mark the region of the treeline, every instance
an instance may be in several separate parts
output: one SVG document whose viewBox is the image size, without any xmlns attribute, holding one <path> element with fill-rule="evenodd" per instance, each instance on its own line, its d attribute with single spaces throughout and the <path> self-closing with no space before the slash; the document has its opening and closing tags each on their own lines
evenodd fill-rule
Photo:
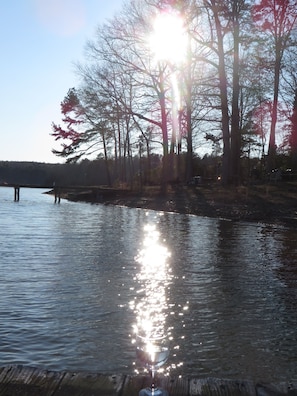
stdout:
<svg viewBox="0 0 297 396">
<path fill-rule="evenodd" d="M 83 160 L 82 162 L 75 164 L 53 164 L 34 162 L 22 162 L 0 161 L 0 185 L 11 184 L 27 184 L 43 186 L 63 185 L 67 186 L 74 185 L 104 185 L 108 184 L 106 176 L 105 165 L 102 160 L 91 161 L 87 160 Z"/>
<path fill-rule="evenodd" d="M 76 163 L 52 164 L 48 163 L 28 162 L 0 161 L 0 185 L 11 184 L 27 184 L 52 187 L 53 185 L 68 186 L 96 186 L 100 185 L 120 187 L 123 186 L 130 188 L 138 188 L 145 184 L 152 185 L 159 185 L 161 182 L 162 159 L 160 155 L 151 155 L 149 160 L 145 157 L 136 156 L 119 162 L 113 159 L 107 161 L 101 158 L 94 160 L 84 159 Z M 216 163 L 220 159 L 211 159 L 212 164 Z M 198 166 L 197 171 L 201 172 L 201 166 Z"/>
<path fill-rule="evenodd" d="M 140 158 L 136 156 L 122 165 L 120 173 L 116 160 L 109 160 L 108 165 L 104 159 L 91 160 L 85 159 L 77 163 L 56 164 L 33 162 L 24 162 L 0 161 L 0 185 L 11 184 L 25 184 L 52 187 L 53 185 L 68 186 L 105 186 L 122 187 L 134 189 L 140 189 L 145 185 L 161 185 L 162 179 L 162 156 L 154 155 L 149 163 L 147 157 Z M 216 183 L 221 180 L 222 170 L 222 162 L 220 156 L 212 156 L 206 155 L 202 158 L 195 156 L 193 159 L 193 176 L 199 176 L 199 183 Z M 269 174 L 267 173 L 263 162 L 255 158 L 251 159 L 247 158 L 242 163 L 244 183 L 263 182 L 273 180 L 275 176 L 274 172 Z M 277 175 L 281 174 L 291 178 L 296 178 L 296 172 L 288 173 L 290 166 L 290 156 L 277 156 L 277 163 L 279 172 Z M 180 180 L 178 176 L 176 156 L 171 161 L 172 173 L 177 177 L 169 182 L 173 183 L 180 183 L 185 184 L 187 180 Z M 186 166 L 187 156 L 181 156 L 184 170 Z M 125 173 L 126 178 L 124 183 L 121 173 Z M 105 169 L 107 164 L 110 170 Z"/>
<path fill-rule="evenodd" d="M 0 161 L 0 185 L 11 184 L 27 184 L 52 187 L 53 185 L 68 186 L 114 186 L 116 187 L 123 186 L 131 188 L 146 184 L 160 184 L 160 173 L 162 158 L 158 155 L 153 155 L 148 163 L 147 158 L 134 157 L 120 162 L 120 167 L 118 162 L 113 159 L 107 161 L 101 158 L 94 160 L 84 159 L 75 163 L 53 164 L 49 163 L 29 162 Z"/>
<path fill-rule="evenodd" d="M 151 175 L 158 159 L 163 183 L 188 180 L 196 174 L 195 161 L 206 153 L 211 157 L 220 158 L 220 174 L 224 184 L 241 183 L 248 173 L 248 164 L 256 157 L 268 172 L 276 168 L 280 157 L 287 155 L 291 157 L 290 164 L 297 169 L 297 25 L 297 0 L 131 0 L 125 2 L 121 12 L 98 28 L 92 40 L 86 44 L 85 63 L 77 65 L 77 71 L 80 77 L 77 87 L 70 88 L 61 104 L 62 122 L 52 124 L 52 136 L 61 143 L 61 149 L 53 151 L 68 162 L 77 162 L 89 155 L 100 156 L 106 163 L 105 168 L 109 184 L 115 179 L 113 164 L 117 171 L 117 179 L 123 182 L 134 180 L 135 158 L 139 158 L 141 167 L 145 161 L 146 173 Z"/>
</svg>

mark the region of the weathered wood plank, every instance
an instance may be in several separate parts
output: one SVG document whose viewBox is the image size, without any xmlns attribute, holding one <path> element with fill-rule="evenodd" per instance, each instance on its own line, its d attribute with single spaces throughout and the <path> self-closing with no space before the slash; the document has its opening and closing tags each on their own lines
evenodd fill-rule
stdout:
<svg viewBox="0 0 297 396">
<path fill-rule="evenodd" d="M 10 366 L 2 369 L 0 373 L 0 396 L 15 396 L 22 395 L 35 396 L 39 395 L 52 396 L 90 396 L 95 394 L 115 396 L 119 394 L 123 386 L 124 380 L 124 376 L 120 375 L 118 376 L 114 375 L 110 376 L 100 374 L 86 373 L 75 373 L 47 371 L 29 367 L 17 366 Z"/>
<path fill-rule="evenodd" d="M 160 378 L 157 383 L 162 388 L 168 391 L 169 395 L 172 396 L 182 396 L 189 395 L 189 381 L 187 378 L 179 377 L 171 377 L 165 376 L 167 377 Z"/>
<path fill-rule="evenodd" d="M 123 391 L 121 395 L 122 396 L 138 396 L 140 389 L 144 388 L 150 385 L 150 382 L 148 378 L 143 376 L 134 376 L 136 377 L 131 376 L 127 376 L 123 386 Z"/>
<path fill-rule="evenodd" d="M 162 377 L 156 378 L 155 382 L 157 386 L 167 391 L 170 396 L 187 396 L 189 392 L 188 393 L 189 387 L 187 379 L 177 378 L 172 378 L 168 376 L 164 376 L 166 377 Z M 150 387 L 151 383 L 151 378 L 148 376 L 127 376 L 124 384 L 123 389 L 122 396 L 138 396 L 140 390 L 147 387 Z"/>
<path fill-rule="evenodd" d="M 0 367 L 0 396 L 93 396 L 97 395 L 104 396 L 138 396 L 139 392 L 142 388 L 149 387 L 151 383 L 150 376 L 105 375 L 98 373 L 70 372 L 58 372 L 45 370 L 17 365 L 15 366 Z M 174 378 L 166 376 L 157 378 L 156 382 L 158 386 L 166 390 L 170 396 L 286 396 L 297 396 L 297 382 L 288 383 L 284 382 L 274 384 L 256 383 L 249 381 L 228 380 L 213 378 L 200 379 Z"/>
<path fill-rule="evenodd" d="M 0 396 L 6 396 L 11 395 L 16 396 L 20 395 L 24 396 L 28 395 L 33 396 L 41 395 L 48 396 L 53 396 L 55 391 L 61 380 L 65 374 L 62 372 L 55 372 L 29 367 L 19 366 L 10 366 L 6 367 L 1 371 L 0 378 Z"/>
<path fill-rule="evenodd" d="M 281 382 L 276 384 L 257 383 L 256 386 L 256 390 L 257 396 L 275 396 L 284 395 L 297 396 L 297 382 L 291 382 L 289 383 L 285 382 Z"/>
<path fill-rule="evenodd" d="M 256 391 L 254 382 L 249 381 L 245 381 L 225 380 L 214 378 L 208 378 L 204 379 L 192 379 L 190 382 L 190 389 L 189 396 L 207 396 L 211 395 L 216 396 L 256 396 Z"/>
<path fill-rule="evenodd" d="M 66 373 L 61 382 L 58 388 L 54 394 L 54 396 L 63 396 L 67 395 L 72 396 L 89 396 L 97 394 L 104 395 L 118 395 L 123 387 L 125 377 L 122 375 L 105 375 L 94 373 Z"/>
</svg>

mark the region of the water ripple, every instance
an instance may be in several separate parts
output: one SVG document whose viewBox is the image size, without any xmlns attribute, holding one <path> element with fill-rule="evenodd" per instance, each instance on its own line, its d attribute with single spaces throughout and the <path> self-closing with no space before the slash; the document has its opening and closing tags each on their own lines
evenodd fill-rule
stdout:
<svg viewBox="0 0 297 396">
<path fill-rule="evenodd" d="M 249 378 L 268 381 L 297 380 L 297 270 L 297 231 L 263 224 L 234 223 L 220 220 L 118 207 L 66 202 L 54 205 L 52 197 L 35 190 L 22 189 L 20 202 L 13 202 L 13 190 L 0 187 L 0 250 L 0 359 L 2 364 L 24 364 L 60 370 L 81 370 L 132 373 L 135 353 L 130 337 L 135 317 L 128 304 L 136 297 L 135 279 L 137 274 L 137 264 L 135 260 L 142 246 L 144 224 L 150 222 L 158 228 L 162 242 L 170 252 L 171 281 L 168 287 L 168 315 L 166 319 L 173 336 L 172 351 L 167 363 L 179 374 L 236 378 Z"/>
</svg>

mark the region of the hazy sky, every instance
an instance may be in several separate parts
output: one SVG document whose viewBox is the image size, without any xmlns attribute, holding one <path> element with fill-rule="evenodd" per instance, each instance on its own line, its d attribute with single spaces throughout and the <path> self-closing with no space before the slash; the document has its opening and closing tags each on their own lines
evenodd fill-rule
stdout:
<svg viewBox="0 0 297 396">
<path fill-rule="evenodd" d="M 0 0 L 0 47 L 1 51 L 0 82 L 1 94 L 0 117 L 0 161 L 17 161 L 62 162 L 62 160 L 52 154 L 51 149 L 58 145 L 50 135 L 52 121 L 59 123 L 61 119 L 60 104 L 70 88 L 78 85 L 78 78 L 75 74 L 74 63 L 83 59 L 84 47 L 87 39 L 92 39 L 97 26 L 113 16 L 122 6 L 124 0 Z"/>
</svg>

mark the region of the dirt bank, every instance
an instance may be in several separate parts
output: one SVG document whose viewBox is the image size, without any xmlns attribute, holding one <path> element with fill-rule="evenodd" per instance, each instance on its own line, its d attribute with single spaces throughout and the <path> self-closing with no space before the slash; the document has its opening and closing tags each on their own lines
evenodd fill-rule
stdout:
<svg viewBox="0 0 297 396">
<path fill-rule="evenodd" d="M 275 184 L 267 184 L 233 187 L 223 187 L 217 184 L 209 185 L 191 186 L 184 186 L 178 185 L 168 187 L 166 193 L 160 191 L 160 187 L 147 187 L 138 192 L 117 189 L 113 189 L 113 193 L 103 197 L 100 195 L 94 198 L 94 193 L 86 194 L 88 193 L 66 197 L 72 200 L 81 200 L 91 202 L 100 202 L 107 205 L 109 204 L 173 212 L 190 214 L 211 217 L 225 218 L 233 220 L 254 221 L 285 223 L 297 226 L 297 183 L 282 182 Z"/>
</svg>

